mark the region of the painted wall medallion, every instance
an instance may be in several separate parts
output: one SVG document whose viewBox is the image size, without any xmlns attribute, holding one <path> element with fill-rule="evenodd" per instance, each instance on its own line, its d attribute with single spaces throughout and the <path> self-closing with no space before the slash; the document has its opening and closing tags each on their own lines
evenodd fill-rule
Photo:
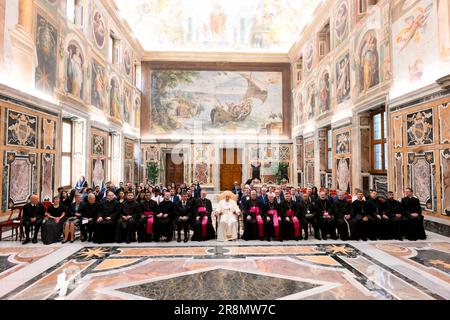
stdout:
<svg viewBox="0 0 450 320">
<path fill-rule="evenodd" d="M 9 109 L 7 111 L 7 128 L 6 141 L 8 145 L 12 145 L 30 147 L 37 148 L 37 116 L 34 116 L 19 112 L 13 111 Z"/>
<path fill-rule="evenodd" d="M 433 143 L 433 112 L 431 108 L 427 110 L 421 111 L 407 116 L 407 146 L 425 145 Z"/>
</svg>

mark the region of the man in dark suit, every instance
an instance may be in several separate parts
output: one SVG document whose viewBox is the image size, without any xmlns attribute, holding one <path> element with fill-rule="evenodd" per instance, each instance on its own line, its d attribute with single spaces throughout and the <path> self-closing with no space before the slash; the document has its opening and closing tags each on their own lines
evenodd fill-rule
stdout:
<svg viewBox="0 0 450 320">
<path fill-rule="evenodd" d="M 94 238 L 94 242 L 99 244 L 106 243 L 112 243 L 115 239 L 115 235 L 116 223 L 120 213 L 121 207 L 120 203 L 115 199 L 115 194 L 111 191 L 107 191 L 106 196 L 102 201 L 97 208 L 97 219 L 95 223 Z"/>
<path fill-rule="evenodd" d="M 275 200 L 279 206 L 280 205 L 284 202 L 284 196 L 280 188 L 277 188 L 275 191 Z"/>
<path fill-rule="evenodd" d="M 198 181 L 196 179 L 193 184 L 193 195 L 195 199 L 196 199 L 200 198 L 202 189 Z"/>
<path fill-rule="evenodd" d="M 180 200 L 179 196 L 177 194 L 176 196 L 176 191 L 175 189 L 171 189 L 170 191 L 171 195 L 171 201 L 175 204 L 177 204 Z"/>
<path fill-rule="evenodd" d="M 388 198 L 386 202 L 386 212 L 388 216 L 391 221 L 391 228 L 390 232 L 391 238 L 402 241 L 406 231 L 405 224 L 407 220 L 403 215 L 401 209 L 400 202 L 394 199 L 394 194 L 391 190 L 388 193 Z"/>
<path fill-rule="evenodd" d="M 408 239 L 413 241 L 418 240 L 422 240 L 426 239 L 426 236 L 423 223 L 424 218 L 422 214 L 422 210 L 421 205 L 419 200 L 413 196 L 413 190 L 410 188 L 405 188 L 405 198 L 402 199 L 401 204 L 401 210 L 403 214 L 407 219 L 407 230 L 406 234 Z"/>
<path fill-rule="evenodd" d="M 171 195 L 169 191 L 164 191 L 164 200 L 158 204 L 158 209 L 159 213 L 155 216 L 156 226 L 154 234 L 154 241 L 159 242 L 161 236 L 166 237 L 166 241 L 169 242 L 172 240 L 173 234 L 173 224 L 175 212 L 175 204 L 171 200 Z"/>
<path fill-rule="evenodd" d="M 263 204 L 266 204 L 268 201 L 267 188 L 265 187 L 264 186 L 261 190 L 261 195 L 258 196 L 257 199 L 259 201 Z"/>
<path fill-rule="evenodd" d="M 336 229 L 336 223 L 334 215 L 332 211 L 333 200 L 328 199 L 325 191 L 321 191 L 319 194 L 319 198 L 315 200 L 313 206 L 314 214 L 318 222 L 319 227 L 321 232 L 321 236 L 323 240 L 327 240 L 327 235 L 330 234 L 330 236 L 333 240 L 337 240 Z"/>
<path fill-rule="evenodd" d="M 235 180 L 233 187 L 231 191 L 233 192 L 233 194 L 240 196 L 241 192 L 241 188 L 238 182 L 236 181 Z"/>
<path fill-rule="evenodd" d="M 30 242 L 30 236 L 31 226 L 34 226 L 34 235 L 32 241 L 33 243 L 37 243 L 37 237 L 43 221 L 46 209 L 44 207 L 39 201 L 39 197 L 36 195 L 31 195 L 29 203 L 24 206 L 23 211 L 23 224 L 25 228 L 25 232 L 26 238 L 23 242 L 24 245 Z"/>
<path fill-rule="evenodd" d="M 384 229 L 383 224 L 390 222 L 385 218 L 387 217 L 384 213 L 383 204 L 379 201 L 378 196 L 378 192 L 375 190 L 370 190 L 369 197 L 365 203 L 364 210 L 365 216 L 368 220 L 365 226 L 368 228 L 361 228 L 361 235 L 365 235 L 371 240 L 383 239 L 383 233 L 382 235 Z"/>
<path fill-rule="evenodd" d="M 185 231 L 184 232 L 184 242 L 188 242 L 189 237 L 190 225 L 193 212 L 193 202 L 188 200 L 188 196 L 186 192 L 182 192 L 181 200 L 176 205 L 176 218 L 175 222 L 177 230 L 177 236 L 178 234 L 177 242 L 181 242 L 181 230 Z"/>
</svg>

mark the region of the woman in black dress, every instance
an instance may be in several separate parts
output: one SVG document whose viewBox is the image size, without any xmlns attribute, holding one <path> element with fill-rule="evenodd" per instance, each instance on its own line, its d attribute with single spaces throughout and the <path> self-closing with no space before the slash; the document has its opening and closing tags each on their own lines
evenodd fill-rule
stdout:
<svg viewBox="0 0 450 320">
<path fill-rule="evenodd" d="M 51 244 L 60 241 L 63 229 L 63 226 L 66 214 L 67 208 L 62 204 L 60 204 L 60 197 L 56 196 L 53 200 L 53 204 L 48 208 L 44 221 L 42 225 L 42 239 L 44 244 Z"/>
<path fill-rule="evenodd" d="M 67 208 L 69 208 L 71 203 L 71 200 L 67 192 L 63 190 L 61 193 L 60 200 L 61 205 L 63 205 Z"/>
</svg>

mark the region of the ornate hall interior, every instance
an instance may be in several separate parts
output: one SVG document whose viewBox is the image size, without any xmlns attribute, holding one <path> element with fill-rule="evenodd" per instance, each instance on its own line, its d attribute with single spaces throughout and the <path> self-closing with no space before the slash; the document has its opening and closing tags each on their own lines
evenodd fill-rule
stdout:
<svg viewBox="0 0 450 320">
<path fill-rule="evenodd" d="M 450 0 L 0 0 L 0 285 L 0 300 L 438 300 L 450 300 Z"/>
</svg>

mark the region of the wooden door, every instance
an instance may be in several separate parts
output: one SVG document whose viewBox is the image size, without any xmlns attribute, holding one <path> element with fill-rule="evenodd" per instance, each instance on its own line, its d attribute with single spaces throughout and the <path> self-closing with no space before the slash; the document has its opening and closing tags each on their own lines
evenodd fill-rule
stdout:
<svg viewBox="0 0 450 320">
<path fill-rule="evenodd" d="M 237 149 L 222 149 L 221 157 L 220 174 L 220 190 L 223 191 L 227 190 L 231 190 L 235 181 L 242 183 L 242 159 L 241 150 Z"/>
<path fill-rule="evenodd" d="M 184 183 L 184 162 L 178 163 L 174 163 L 171 153 L 167 153 L 169 154 L 166 154 L 166 179 L 165 181 L 167 186 L 171 184 L 172 183 L 174 183 L 178 185 Z M 179 154 L 179 159 L 183 159 L 183 154 Z"/>
</svg>

